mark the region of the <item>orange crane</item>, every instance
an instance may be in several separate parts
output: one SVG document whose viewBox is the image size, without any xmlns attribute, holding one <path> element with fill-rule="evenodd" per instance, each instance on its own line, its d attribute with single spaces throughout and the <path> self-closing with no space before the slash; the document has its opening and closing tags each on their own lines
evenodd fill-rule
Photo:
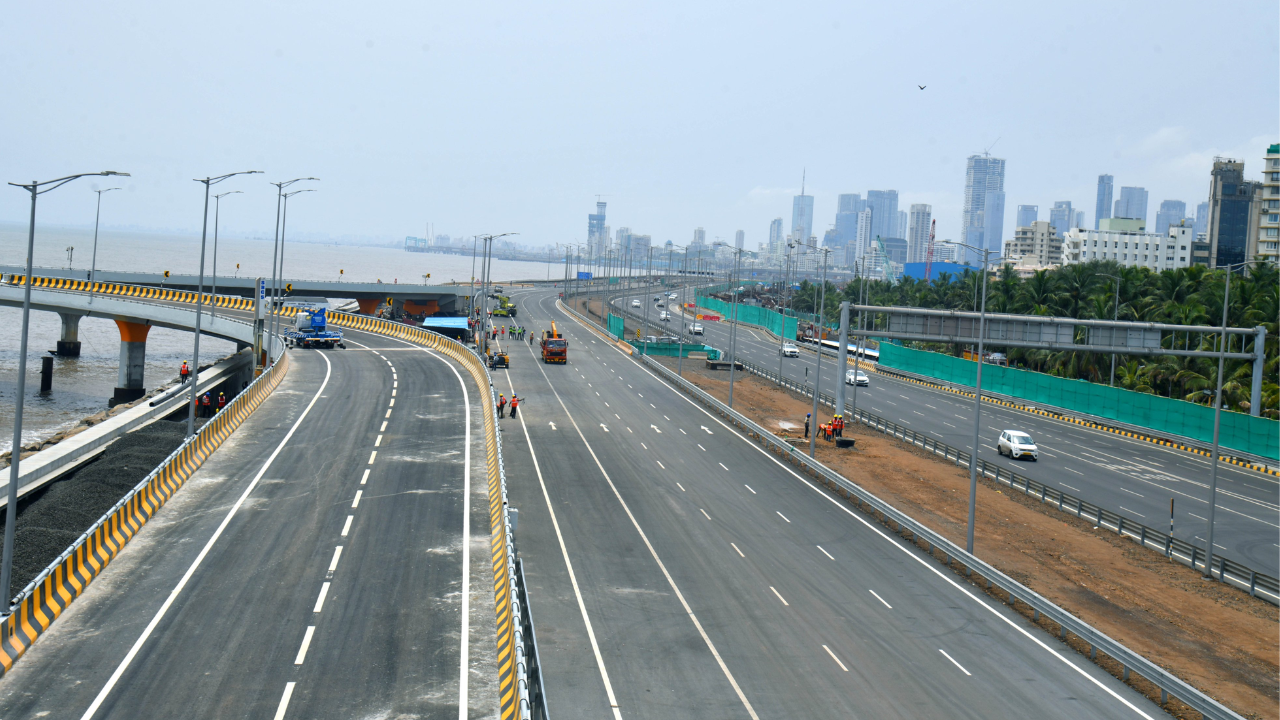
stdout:
<svg viewBox="0 0 1280 720">
<path fill-rule="evenodd" d="M 551 330 L 542 332 L 541 347 L 543 363 L 567 363 L 567 341 L 558 331 L 554 322 L 551 322 Z"/>
</svg>

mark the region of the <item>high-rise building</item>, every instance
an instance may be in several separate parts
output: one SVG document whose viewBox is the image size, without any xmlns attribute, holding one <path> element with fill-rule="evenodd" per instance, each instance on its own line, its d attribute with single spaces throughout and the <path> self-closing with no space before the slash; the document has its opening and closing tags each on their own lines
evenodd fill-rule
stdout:
<svg viewBox="0 0 1280 720">
<path fill-rule="evenodd" d="M 868 248 L 867 241 L 874 242 L 874 237 L 896 237 L 898 220 L 898 195 L 896 190 L 871 190 L 867 192 L 866 206 L 872 211 L 870 237 L 863 240 L 863 253 Z"/>
<path fill-rule="evenodd" d="M 812 234 L 813 224 L 813 197 L 806 194 L 796 195 L 793 200 L 792 237 L 799 243 L 807 243 Z"/>
<path fill-rule="evenodd" d="M 1280 258 L 1280 144 L 1273 144 L 1268 147 L 1264 162 L 1262 197 L 1258 212 L 1260 216 L 1257 246 L 1255 257 L 1260 260 L 1268 260 L 1273 262 Z"/>
<path fill-rule="evenodd" d="M 1210 267 L 1222 267 L 1253 259 L 1258 250 L 1259 211 L 1263 200 L 1263 184 L 1244 180 L 1244 161 L 1215 157 L 1211 177 L 1211 183 L 1208 233 Z"/>
<path fill-rule="evenodd" d="M 735 247 L 738 249 L 743 249 L 745 240 L 745 234 L 743 230 L 737 230 L 735 234 Z"/>
<path fill-rule="evenodd" d="M 925 204 L 911 204 L 909 218 L 909 226 L 907 236 L 907 257 L 906 262 L 923 262 L 925 259 L 929 238 L 931 218 L 931 205 Z"/>
<path fill-rule="evenodd" d="M 1192 227 L 1180 225 L 1169 228 L 1166 234 L 1146 232 L 1142 221 L 1122 218 L 1103 219 L 1101 228 L 1096 230 L 1078 229 L 1069 230 L 1063 242 L 1063 264 L 1071 264 L 1107 260 L 1126 267 L 1146 267 L 1154 271 L 1168 270 L 1185 267 L 1196 262 L 1191 234 Z"/>
<path fill-rule="evenodd" d="M 837 214 L 848 213 L 856 214 L 866 207 L 859 193 L 852 193 L 850 194 L 842 194 L 838 196 L 837 210 Z"/>
<path fill-rule="evenodd" d="M 629 227 L 621 227 L 616 231 L 615 238 L 615 250 L 621 258 L 625 259 L 632 250 L 632 245 L 631 241 L 632 235 Z"/>
<path fill-rule="evenodd" d="M 1204 234 L 1207 239 L 1207 233 L 1209 213 L 1209 202 L 1202 202 L 1197 205 L 1194 229 L 1194 237 L 1197 238 Z"/>
<path fill-rule="evenodd" d="M 1011 261 L 1015 261 L 1020 274 L 1029 274 L 1036 270 L 1059 266 L 1063 263 L 1063 235 L 1055 230 L 1049 221 L 1035 221 L 1030 225 L 1016 228 L 1014 237 L 1004 248 L 1006 257 Z"/>
<path fill-rule="evenodd" d="M 839 246 L 846 248 L 857 245 L 857 225 L 858 213 L 865 209 L 865 203 L 859 194 L 843 194 L 838 197 L 838 210 L 835 221 L 835 227 L 836 241 Z"/>
<path fill-rule="evenodd" d="M 692 245 L 705 246 L 706 244 L 706 234 L 704 228 L 698 226 L 693 232 L 693 236 Z"/>
<path fill-rule="evenodd" d="M 608 247 L 609 237 L 606 228 L 606 202 L 597 202 L 596 214 L 589 214 L 588 233 L 588 242 L 594 249 L 597 256 L 604 254 Z"/>
<path fill-rule="evenodd" d="M 997 252 L 1001 249 L 1004 203 L 1004 179 L 1006 160 L 983 154 L 968 157 L 966 172 L 966 184 L 961 227 L 965 244 Z M 980 264 L 983 258 L 977 253 L 966 251 L 966 259 L 973 264 Z"/>
<path fill-rule="evenodd" d="M 1075 219 L 1071 201 L 1056 201 L 1051 211 L 1049 222 L 1052 227 L 1059 237 L 1063 237 L 1067 231 L 1071 229 Z"/>
<path fill-rule="evenodd" d="M 1085 220 L 1085 214 L 1083 210 L 1076 210 L 1075 215 L 1075 222 L 1073 223 L 1073 227 L 1078 228 L 1083 228 Z"/>
<path fill-rule="evenodd" d="M 1095 229 L 1098 229 L 1101 220 L 1111 217 L 1113 197 L 1114 176 L 1107 174 L 1102 174 L 1098 178 L 1096 208 L 1095 209 Z"/>
<path fill-rule="evenodd" d="M 1159 234 L 1164 235 L 1169 227 L 1180 223 L 1186 217 L 1186 202 L 1175 200 L 1167 200 L 1161 202 L 1152 231 Z"/>
<path fill-rule="evenodd" d="M 1148 193 L 1143 187 L 1122 187 L 1119 200 L 1115 200 L 1112 217 L 1139 219 L 1145 222 L 1147 218 Z"/>
<path fill-rule="evenodd" d="M 858 214 L 857 231 L 857 238 L 853 245 L 855 249 L 854 258 L 860 260 L 865 256 L 874 239 L 872 235 L 873 221 L 872 223 L 874 211 L 871 207 L 867 207 Z"/>
<path fill-rule="evenodd" d="M 781 262 L 783 258 L 785 249 L 785 240 L 783 228 L 783 218 L 779 217 L 770 222 L 769 236 L 767 250 L 770 257 L 776 262 Z"/>
<path fill-rule="evenodd" d="M 1031 227 L 1031 224 L 1038 221 L 1038 206 L 1034 205 L 1019 205 L 1017 211 L 1016 227 L 1020 228 L 1025 227 Z"/>
<path fill-rule="evenodd" d="M 898 220 L 896 230 L 892 236 L 905 239 L 909 236 L 909 217 L 907 211 L 899 210 L 898 213 Z"/>
</svg>

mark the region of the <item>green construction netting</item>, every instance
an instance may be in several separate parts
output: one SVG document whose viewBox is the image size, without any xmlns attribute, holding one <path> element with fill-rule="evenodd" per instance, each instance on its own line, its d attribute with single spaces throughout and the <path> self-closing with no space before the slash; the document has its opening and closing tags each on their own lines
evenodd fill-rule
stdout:
<svg viewBox="0 0 1280 720">
<path fill-rule="evenodd" d="M 737 320 L 742 323 L 756 325 L 764 328 L 777 335 L 782 335 L 788 339 L 796 339 L 796 317 L 785 317 L 774 311 L 754 306 L 739 304 L 737 308 Z M 733 305 L 711 297 L 699 297 L 698 305 L 719 314 L 727 320 L 731 318 L 733 311 Z M 785 331 L 783 325 L 785 321 Z"/>
<path fill-rule="evenodd" d="M 690 353 L 705 352 L 710 360 L 719 360 L 720 352 L 715 348 L 710 346 L 673 343 L 647 343 L 647 353 L 645 343 L 632 339 L 627 340 L 639 353 L 653 356 L 678 357 L 682 347 L 686 358 Z"/>
<path fill-rule="evenodd" d="M 1124 423 L 1207 442 L 1213 442 L 1214 409 L 1208 406 L 1077 380 L 1060 378 L 1045 374 L 987 364 L 983 366 L 983 390 L 1015 397 L 1033 404 L 1039 403 L 1110 419 Z M 886 366 L 971 387 L 974 385 L 976 364 L 972 361 L 936 353 L 911 349 L 881 342 L 879 362 Z M 1221 417 L 1220 442 L 1225 447 L 1273 459 L 1280 457 L 1280 422 L 1236 412 L 1222 412 Z"/>
<path fill-rule="evenodd" d="M 621 339 L 625 333 L 623 318 L 610 313 L 608 316 L 608 332 L 616 338 Z"/>
</svg>

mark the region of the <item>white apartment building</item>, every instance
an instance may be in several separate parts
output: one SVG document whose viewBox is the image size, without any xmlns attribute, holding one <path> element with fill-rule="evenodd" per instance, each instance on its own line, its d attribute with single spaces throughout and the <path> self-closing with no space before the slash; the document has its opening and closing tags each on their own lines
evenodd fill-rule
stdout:
<svg viewBox="0 0 1280 720">
<path fill-rule="evenodd" d="M 1016 228 L 1014 238 L 1006 242 L 1003 253 L 1009 261 L 1014 261 L 1020 274 L 1028 275 L 1036 270 L 1060 266 L 1063 262 L 1064 240 L 1057 233 L 1050 221 L 1034 221 L 1030 226 Z"/>
<path fill-rule="evenodd" d="M 1271 144 L 1264 159 L 1263 182 L 1263 193 L 1260 211 L 1260 218 L 1256 257 L 1261 260 L 1274 262 L 1280 259 L 1280 144 Z"/>
<path fill-rule="evenodd" d="M 1098 260 L 1110 260 L 1127 267 L 1146 267 L 1155 272 L 1185 267 L 1192 265 L 1192 242 L 1194 238 L 1194 226 L 1181 224 L 1169 228 L 1168 235 L 1132 230 L 1093 230 L 1078 228 L 1068 231 L 1063 241 L 1063 264 L 1083 263 Z M 1108 226 L 1104 219 L 1102 227 Z"/>
</svg>

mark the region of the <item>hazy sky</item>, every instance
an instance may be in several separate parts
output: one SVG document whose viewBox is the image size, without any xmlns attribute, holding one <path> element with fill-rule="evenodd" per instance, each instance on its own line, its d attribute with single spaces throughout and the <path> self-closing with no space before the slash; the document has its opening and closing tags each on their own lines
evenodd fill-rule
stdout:
<svg viewBox="0 0 1280 720">
<path fill-rule="evenodd" d="M 897 188 L 903 211 L 913 202 L 932 203 L 940 237 L 957 237 L 966 157 L 996 142 L 991 154 L 1008 159 L 1006 230 L 1019 204 L 1039 204 L 1043 220 L 1054 200 L 1071 200 L 1093 220 L 1096 176 L 1104 172 L 1150 191 L 1149 221 L 1163 199 L 1204 200 L 1213 155 L 1244 157 L 1248 175 L 1257 178 L 1266 144 L 1280 140 L 1280 11 L 1275 0 L 1234 2 L 872 2 L 682 2 L 666 3 L 410 3 L 242 2 L 12 3 L 0 19 L 4 96 L 2 181 L 26 181 L 102 169 L 129 171 L 125 190 L 104 196 L 104 224 L 196 230 L 203 194 L 192 178 L 254 168 L 268 173 L 218 185 L 246 191 L 223 202 L 224 229 L 270 236 L 276 212 L 270 181 L 315 174 L 319 191 L 292 200 L 290 227 L 304 232 L 394 237 L 424 234 L 427 222 L 448 235 L 516 231 L 530 244 L 584 240 L 596 193 L 607 195 L 609 224 L 684 245 L 697 225 L 726 241 L 743 228 L 749 249 L 765 238 L 771 218 L 786 217 L 806 167 L 818 235 L 833 222 L 837 193 Z M 83 180 L 41 197 L 39 223 L 93 223 L 92 181 Z M 26 222 L 27 195 L 10 187 L 0 193 L 0 220 Z"/>
</svg>

